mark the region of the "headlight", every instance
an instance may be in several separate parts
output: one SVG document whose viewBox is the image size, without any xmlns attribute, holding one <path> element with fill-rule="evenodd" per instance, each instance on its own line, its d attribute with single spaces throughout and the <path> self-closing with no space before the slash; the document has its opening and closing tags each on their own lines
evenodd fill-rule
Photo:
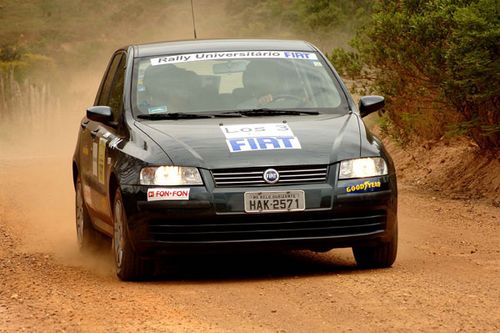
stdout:
<svg viewBox="0 0 500 333">
<path fill-rule="evenodd" d="M 161 166 L 159 167 L 146 167 L 141 170 L 140 175 L 140 185 L 165 185 L 169 186 L 188 185 L 204 185 L 200 174 L 197 168 L 193 167 L 165 166 Z"/>
<path fill-rule="evenodd" d="M 383 158 L 377 157 L 372 157 L 368 158 L 362 158 L 342 161 L 340 164 L 339 179 L 361 178 L 379 176 L 386 175 L 388 171 L 387 165 Z"/>
</svg>

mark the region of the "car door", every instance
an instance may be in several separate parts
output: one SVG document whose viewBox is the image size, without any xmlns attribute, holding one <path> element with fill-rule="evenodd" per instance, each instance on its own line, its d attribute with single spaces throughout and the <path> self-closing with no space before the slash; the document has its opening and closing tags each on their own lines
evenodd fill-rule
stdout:
<svg viewBox="0 0 500 333">
<path fill-rule="evenodd" d="M 121 114 L 123 90 L 123 77 L 121 80 L 121 85 L 119 76 L 124 76 L 125 56 L 125 52 L 117 52 L 113 56 L 109 64 L 108 69 L 102 83 L 94 105 L 110 106 L 113 113 L 113 121 L 107 123 L 103 123 L 86 119 L 86 129 L 89 151 L 86 170 L 87 174 L 84 186 L 84 194 L 86 190 L 88 199 L 86 199 L 87 205 L 92 212 L 93 220 L 94 224 L 100 229 L 108 233 L 112 233 L 109 204 L 107 201 L 107 191 L 109 168 L 107 156 L 108 143 L 117 131 L 117 125 Z M 117 93 L 121 86 L 121 91 Z"/>
<path fill-rule="evenodd" d="M 126 56 L 125 52 L 120 52 L 115 55 L 109 73 L 109 85 L 106 83 L 102 92 L 99 97 L 98 105 L 110 107 L 113 115 L 113 120 L 107 123 L 97 123 L 93 133 L 91 132 L 93 143 L 93 171 L 96 167 L 96 172 L 94 178 L 92 197 L 95 213 L 105 224 L 112 225 L 111 203 L 109 201 L 109 169 L 112 163 L 112 158 L 109 151 L 120 141 L 120 126 L 122 122 L 123 108 L 123 94 L 125 74 Z M 101 226 L 101 228 L 110 229 L 106 226 Z"/>
<path fill-rule="evenodd" d="M 80 166 L 80 172 L 83 188 L 83 195 L 86 206 L 93 217 L 96 210 L 96 203 L 94 199 L 94 193 L 98 174 L 97 159 L 98 150 L 95 146 L 95 138 L 97 134 L 99 123 L 84 117 L 80 125 L 81 129 L 81 139 L 79 156 Z M 115 72 L 120 59 L 118 56 L 114 55 L 111 59 L 100 86 L 94 105 L 99 105 L 101 97 L 109 95 L 109 91 L 112 83 L 112 76 L 111 74 Z"/>
</svg>

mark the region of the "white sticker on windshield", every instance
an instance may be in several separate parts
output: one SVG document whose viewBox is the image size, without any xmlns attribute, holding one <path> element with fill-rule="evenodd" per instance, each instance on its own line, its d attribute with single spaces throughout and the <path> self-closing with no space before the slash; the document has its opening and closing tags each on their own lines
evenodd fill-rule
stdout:
<svg viewBox="0 0 500 333">
<path fill-rule="evenodd" d="M 151 114 L 166 113 L 168 111 L 167 106 L 159 106 L 155 107 L 152 107 L 148 108 L 148 113 Z"/>
<path fill-rule="evenodd" d="M 291 129 L 287 124 L 281 123 L 277 123 L 273 124 L 252 124 L 236 125 L 222 126 L 220 127 L 226 138 L 226 143 L 230 152 L 258 151 L 265 150 L 294 149 L 301 149 L 300 143 L 297 137 L 293 133 Z"/>
<path fill-rule="evenodd" d="M 311 60 L 318 60 L 317 55 L 313 52 L 285 51 L 233 51 L 229 52 L 221 52 L 199 53 L 185 54 L 165 56 L 150 59 L 152 66 L 167 64 L 171 64 L 188 62 L 208 60 L 244 59 L 263 58 L 281 58 L 288 59 Z"/>
</svg>

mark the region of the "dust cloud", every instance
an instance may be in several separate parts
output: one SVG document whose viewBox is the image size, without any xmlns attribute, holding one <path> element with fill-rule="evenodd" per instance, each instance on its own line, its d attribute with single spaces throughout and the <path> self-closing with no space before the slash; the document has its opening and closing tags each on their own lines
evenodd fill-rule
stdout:
<svg viewBox="0 0 500 333">
<path fill-rule="evenodd" d="M 85 258 L 77 249 L 74 216 L 74 192 L 71 167 L 72 157 L 77 138 L 80 120 L 84 114 L 84 110 L 93 103 L 99 83 L 113 50 L 128 44 L 168 40 L 191 39 L 193 34 L 189 1 L 174 1 L 152 13 L 150 8 L 143 8 L 136 20 L 132 20 L 125 24 L 121 21 L 116 34 L 108 37 L 108 41 L 103 49 L 86 51 L 85 66 L 68 63 L 58 65 L 60 74 L 56 81 L 46 80 L 41 87 L 30 84 L 17 89 L 18 106 L 0 117 L 0 228 L 16 229 L 10 234 L 17 235 L 20 248 L 29 253 L 48 253 L 65 264 L 83 266 L 99 273 L 110 274 L 110 253 Z M 227 1 L 197 0 L 195 4 L 197 30 L 198 38 L 218 38 L 239 37 L 231 24 L 231 18 L 225 15 Z M 82 43 L 92 49 L 92 36 L 102 37 L 103 31 L 88 31 L 86 38 L 61 45 L 61 49 L 70 54 L 76 49 L 82 49 Z M 270 35 L 253 37 L 290 37 L 290 33 L 282 29 Z M 104 18 L 97 16 L 91 19 L 96 22 Z M 149 14 L 154 19 L 148 19 Z"/>
<path fill-rule="evenodd" d="M 79 78 L 77 73 L 68 73 L 75 76 L 74 82 L 80 82 L 75 87 L 71 86 L 63 91 L 52 91 L 47 100 L 29 101 L 33 104 L 46 103 L 44 113 L 26 112 L 29 110 L 15 109 L 9 122 L 2 122 L 0 140 L 0 225 L 5 228 L 15 229 L 8 232 L 16 237 L 17 249 L 27 253 L 42 253 L 50 255 L 64 263 L 87 267 L 100 274 L 109 274 L 108 255 L 94 257 L 84 256 L 79 253 L 76 243 L 76 237 L 74 211 L 74 194 L 71 165 L 73 152 L 76 142 L 80 120 L 86 107 L 93 104 L 93 95 L 100 80 L 97 75 L 87 76 Z M 33 99 L 29 94 L 20 98 Z"/>
</svg>

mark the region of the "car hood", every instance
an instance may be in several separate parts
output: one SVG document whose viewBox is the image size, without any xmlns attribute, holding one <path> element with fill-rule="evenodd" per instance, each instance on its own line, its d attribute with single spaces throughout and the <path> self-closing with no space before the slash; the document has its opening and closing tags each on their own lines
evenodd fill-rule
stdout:
<svg viewBox="0 0 500 333">
<path fill-rule="evenodd" d="M 163 149 L 175 165 L 192 166 L 209 169 L 289 165 L 325 165 L 337 162 L 344 159 L 356 158 L 360 156 L 361 146 L 359 119 L 357 115 L 352 113 L 343 115 L 330 114 L 295 116 L 252 117 L 173 120 L 148 120 L 135 122 L 136 127 L 145 133 Z M 264 150 L 231 152 L 227 142 L 228 138 L 223 129 L 227 126 L 233 126 L 244 128 L 248 125 L 255 127 L 269 127 L 286 124 L 299 142 L 300 148 L 291 149 Z"/>
</svg>

